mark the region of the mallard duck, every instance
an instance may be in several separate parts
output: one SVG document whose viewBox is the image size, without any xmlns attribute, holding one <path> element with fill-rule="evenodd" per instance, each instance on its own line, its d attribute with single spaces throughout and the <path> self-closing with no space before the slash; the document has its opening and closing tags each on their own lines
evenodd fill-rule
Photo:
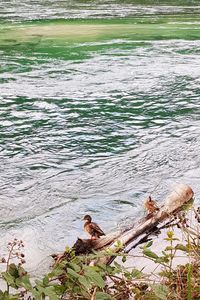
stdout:
<svg viewBox="0 0 200 300">
<path fill-rule="evenodd" d="M 91 239 L 101 238 L 99 237 L 105 235 L 105 234 L 101 229 L 96 223 L 92 222 L 92 219 L 90 215 L 85 215 L 83 219 L 84 221 L 85 219 L 84 230 L 90 235 Z"/>
<path fill-rule="evenodd" d="M 144 206 L 146 209 L 148 213 L 148 214 L 152 214 L 157 211 L 159 210 L 159 209 L 156 203 L 151 197 L 150 195 L 148 198 L 148 200 L 147 198 L 144 202 Z"/>
</svg>

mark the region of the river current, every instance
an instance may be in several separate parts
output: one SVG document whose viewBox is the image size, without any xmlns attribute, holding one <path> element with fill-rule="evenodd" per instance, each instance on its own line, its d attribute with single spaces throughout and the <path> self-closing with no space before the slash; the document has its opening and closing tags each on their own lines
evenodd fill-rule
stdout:
<svg viewBox="0 0 200 300">
<path fill-rule="evenodd" d="M 113 38 L 101 38 L 91 40 L 63 41 L 56 45 L 41 46 L 23 43 L 9 40 L 9 44 L 0 44 L 0 207 L 0 226 L 2 250 L 6 250 L 6 243 L 14 237 L 22 238 L 26 243 L 27 261 L 30 269 L 34 269 L 45 257 L 53 252 L 62 251 L 67 244 L 71 246 L 78 236 L 84 237 L 81 218 L 86 214 L 91 214 L 106 232 L 113 230 L 136 217 L 144 215 L 143 200 L 150 194 L 160 202 L 177 182 L 189 183 L 194 190 L 198 204 L 200 191 L 199 179 L 200 175 L 200 67 L 200 40 L 196 38 L 188 38 L 188 30 L 184 38 L 155 38 L 129 39 L 115 33 Z M 58 19 L 80 18 L 85 19 L 102 19 L 102 24 L 106 23 L 105 19 L 128 18 L 135 16 L 178 14 L 182 15 L 192 12 L 188 6 L 171 6 L 169 2 L 164 6 L 149 6 L 128 1 L 124 4 L 97 2 L 92 6 L 90 1 L 82 2 L 72 2 L 66 6 L 66 1 L 33 1 L 16 1 L 1 1 L 0 5 L 2 30 L 10 24 L 20 26 L 29 20 Z M 191 7 L 198 17 L 199 7 Z M 190 25 L 194 30 L 197 22 L 196 18 Z"/>
</svg>

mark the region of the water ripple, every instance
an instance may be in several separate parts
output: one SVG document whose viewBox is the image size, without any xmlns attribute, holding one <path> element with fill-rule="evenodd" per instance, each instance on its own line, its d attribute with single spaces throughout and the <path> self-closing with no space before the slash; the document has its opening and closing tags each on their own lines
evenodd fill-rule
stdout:
<svg viewBox="0 0 200 300">
<path fill-rule="evenodd" d="M 17 20 L 49 19 L 66 19 L 77 18 L 81 19 L 90 18 L 100 18 L 127 17 L 148 14 L 146 15 L 165 14 L 175 14 L 182 13 L 193 14 L 198 13 L 200 9 L 198 0 L 189 1 L 185 0 L 182 1 L 183 6 L 176 6 L 176 2 L 172 3 L 171 1 L 161 1 L 159 6 L 157 1 L 152 1 L 148 0 L 144 1 L 123 1 L 124 2 L 109 0 L 100 0 L 92 1 L 85 1 L 71 0 L 67 1 L 59 0 L 56 1 L 52 0 L 43 0 L 45 1 L 36 0 L 32 1 L 28 0 L 23 0 L 14 5 L 13 1 L 2 0 L 0 4 L 0 19 L 5 20 L 12 20 L 19 21 Z"/>
<path fill-rule="evenodd" d="M 0 121 L 0 173 L 0 204 L 1 232 L 7 241 L 14 234 L 26 240 L 35 252 L 41 251 L 44 255 L 52 249 L 62 250 L 67 243 L 72 244 L 77 235 L 83 236 L 81 218 L 86 213 L 91 212 L 106 231 L 117 227 L 120 221 L 144 213 L 142 203 L 147 194 L 155 189 L 153 195 L 161 201 L 171 185 L 176 182 L 184 181 L 192 185 L 196 193 L 200 193 L 198 180 L 200 172 L 200 160 L 199 156 L 200 138 L 199 132 L 200 124 L 199 94 L 200 82 L 199 56 L 196 50 L 200 45 L 199 41 L 188 42 L 182 41 L 157 41 L 140 44 L 123 40 L 129 49 L 121 48 L 122 41 L 114 41 L 114 49 L 110 47 L 90 52 L 89 58 L 85 58 L 80 62 L 69 60 L 56 60 L 49 58 L 42 59 L 37 54 L 27 69 L 25 54 L 15 56 L 1 56 L 0 61 L 5 66 L 0 78 L 6 77 L 6 81 L 1 82 Z"/>
</svg>

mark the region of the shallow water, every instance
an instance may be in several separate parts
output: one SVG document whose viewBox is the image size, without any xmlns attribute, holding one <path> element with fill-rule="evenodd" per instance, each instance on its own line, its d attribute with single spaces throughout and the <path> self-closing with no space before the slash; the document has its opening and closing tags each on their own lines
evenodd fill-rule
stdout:
<svg viewBox="0 0 200 300">
<path fill-rule="evenodd" d="M 52 252 L 62 251 L 66 244 L 72 245 L 78 235 L 84 237 L 81 219 L 85 213 L 90 213 L 106 232 L 124 224 L 128 220 L 144 214 L 142 201 L 150 192 L 160 202 L 176 182 L 185 182 L 193 187 L 198 203 L 200 166 L 199 150 L 200 146 L 200 107 L 199 102 L 200 86 L 199 51 L 200 45 L 198 15 L 185 18 L 187 7 L 158 6 L 148 7 L 128 2 L 124 4 L 113 3 L 113 7 L 120 7 L 118 12 L 127 17 L 141 13 L 147 25 L 136 26 L 142 19 L 115 19 L 117 12 L 111 5 L 109 12 L 113 19 L 108 22 L 102 18 L 100 24 L 94 20 L 85 22 L 93 26 L 83 29 L 79 23 L 74 23 L 76 36 L 72 38 L 68 33 L 58 39 L 60 23 L 52 23 L 50 34 L 45 31 L 46 21 L 31 22 L 31 30 L 36 30 L 40 36 L 37 41 L 27 29 L 26 19 L 46 19 L 72 16 L 80 18 L 105 17 L 100 1 L 91 7 L 90 2 L 73 3 L 66 7 L 64 2 L 60 1 L 50 5 L 51 1 L 46 1 L 46 10 L 40 10 L 40 1 L 36 1 L 34 6 L 27 0 L 25 6 L 11 6 L 11 1 L 3 1 L 1 8 L 3 15 L 0 33 L 0 136 L 1 140 L 0 149 L 0 228 L 3 252 L 7 241 L 14 237 L 25 239 L 28 255 L 27 260 L 30 268 L 35 269 L 42 259 Z M 179 12 L 179 16 L 168 16 L 163 23 L 161 12 Z M 156 26 L 150 33 L 146 28 L 156 20 Z M 154 13 L 153 17 L 145 15 L 148 9 Z M 111 26 L 121 23 L 119 31 Z M 71 23 L 63 21 L 66 30 Z M 6 21 L 23 21 L 15 24 Z M 85 12 L 83 6 L 87 7 L 89 12 Z M 156 29 L 161 31 L 156 35 Z M 77 12 L 73 13 L 76 5 Z M 15 30 L 10 32 L 10 27 Z"/>
</svg>

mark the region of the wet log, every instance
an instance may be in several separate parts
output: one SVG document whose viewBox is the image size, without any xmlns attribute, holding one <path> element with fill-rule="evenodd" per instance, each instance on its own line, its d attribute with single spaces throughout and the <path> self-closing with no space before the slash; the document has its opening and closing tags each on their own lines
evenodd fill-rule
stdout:
<svg viewBox="0 0 200 300">
<path fill-rule="evenodd" d="M 167 197 L 164 202 L 160 205 L 159 209 L 155 213 L 149 214 L 145 217 L 130 225 L 123 230 L 119 230 L 109 234 L 96 240 L 84 239 L 78 239 L 73 247 L 74 247 L 76 254 L 88 254 L 93 250 L 100 251 L 98 250 L 110 249 L 114 253 L 121 251 L 132 242 L 142 235 L 142 234 L 151 232 L 156 227 L 161 223 L 171 218 L 172 214 L 173 215 L 182 209 L 184 205 L 188 203 L 192 199 L 194 194 L 190 186 L 183 184 L 178 184 L 174 189 Z M 106 256 L 101 259 L 102 263 L 109 264 L 113 258 Z M 121 245 L 121 247 L 118 246 Z"/>
</svg>

